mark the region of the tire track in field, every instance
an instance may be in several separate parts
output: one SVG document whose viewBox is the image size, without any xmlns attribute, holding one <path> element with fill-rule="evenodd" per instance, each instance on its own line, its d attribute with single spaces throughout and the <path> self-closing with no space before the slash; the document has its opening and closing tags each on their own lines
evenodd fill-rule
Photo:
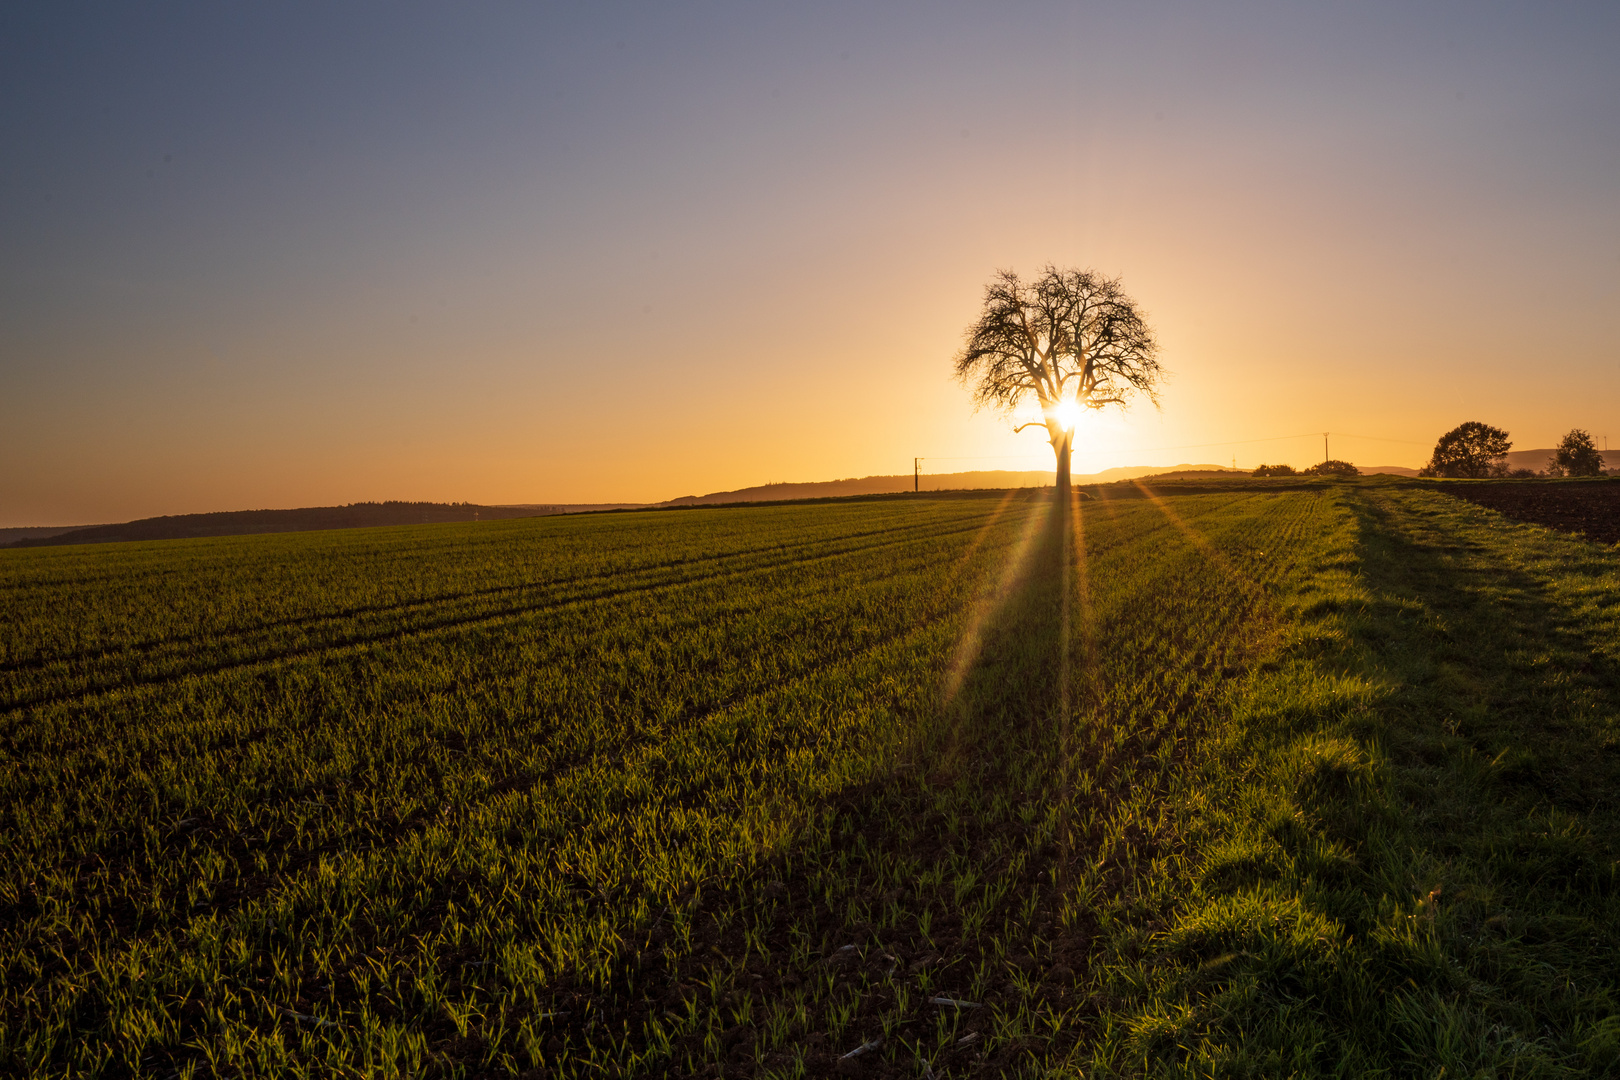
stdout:
<svg viewBox="0 0 1620 1080">
<path fill-rule="evenodd" d="M 562 757 L 556 762 L 491 781 L 477 798 L 481 803 L 507 791 L 532 788 L 536 784 L 612 756 L 628 753 L 631 749 L 702 724 L 752 699 L 768 700 L 780 693 L 791 693 L 831 663 L 840 667 L 859 662 L 860 658 L 893 645 L 897 638 L 933 626 L 956 610 L 948 596 L 939 594 L 924 606 L 924 618 L 911 618 L 878 638 L 868 638 L 859 650 L 838 649 L 842 639 L 828 637 L 819 642 L 820 653 L 805 656 L 790 677 L 785 680 L 773 672 L 766 679 L 754 678 L 722 697 L 697 701 L 681 716 L 661 721 L 658 728 L 645 737 L 637 737 L 638 724 L 608 730 L 619 737 Z M 87 872 L 99 878 L 96 868 L 125 862 L 131 852 L 141 862 L 146 861 L 138 852 L 156 842 L 161 848 L 188 834 L 168 832 L 165 839 L 149 833 L 148 823 L 136 823 L 132 832 L 129 826 L 120 827 L 121 843 L 113 836 L 91 850 L 81 849 L 55 863 L 57 869 L 71 879 Z M 233 842 L 233 861 L 239 865 L 246 852 L 278 853 L 291 845 L 295 837 L 307 836 L 300 822 L 274 824 L 285 838 L 269 848 Z M 337 850 L 367 850 L 380 845 L 377 841 L 356 845 L 355 838 L 370 832 L 362 825 L 344 834 L 343 838 L 330 840 L 313 849 L 313 856 Z M 330 790 L 330 784 L 313 790 L 306 785 L 257 803 L 275 814 L 274 808 L 323 790 Z M 906 571 L 911 577 L 927 578 L 927 565 L 916 562 Z M 439 789 L 430 777 L 424 790 L 431 793 Z M 362 791 L 374 786 L 363 783 L 344 785 Z M 418 828 L 432 823 L 429 817 L 419 815 Z M 868 587 L 881 584 L 883 578 L 875 576 L 868 581 Z M 991 559 L 995 558 L 995 542 L 985 549 Z M 75 773 L 75 782 L 87 781 L 87 774 Z M 46 849 L 57 845 L 48 838 L 41 838 Z M 110 768 L 130 763 L 102 762 Z M 135 907 L 126 912 L 129 919 L 135 919 Z M 395 821 L 384 827 L 396 827 L 402 823 Z M 127 892 L 127 886 L 115 889 L 119 893 Z M 137 880 L 145 880 L 152 875 L 142 875 Z M 307 865 L 307 859 L 297 865 Z"/>
<path fill-rule="evenodd" d="M 568 602 L 567 591 L 605 580 L 652 576 L 683 566 L 706 567 L 729 560 L 744 559 L 761 554 L 779 552 L 784 556 L 768 566 L 778 564 L 816 546 L 816 540 L 785 544 L 777 543 L 732 551 L 695 559 L 679 559 L 638 567 L 628 571 L 605 570 L 572 578 L 498 586 L 396 603 L 369 605 L 268 622 L 210 637 L 210 647 L 215 651 L 226 651 L 232 644 L 280 629 L 338 625 L 357 616 L 439 609 L 463 600 L 522 593 L 530 590 L 563 593 L 553 603 Z M 205 635 L 191 634 L 178 638 L 142 642 L 123 648 L 36 658 L 0 666 L 0 672 L 45 668 L 87 658 L 116 660 L 145 653 L 176 652 Z M 903 532 L 913 534 L 930 526 L 926 521 L 895 529 L 869 530 L 839 536 L 833 541 L 847 544 L 828 553 L 865 550 L 869 546 L 851 542 Z M 702 579 L 702 574 L 692 577 L 671 575 L 641 587 Z"/>
<path fill-rule="evenodd" d="M 907 622 L 879 638 L 827 662 L 826 654 L 806 661 L 801 671 L 787 679 L 742 690 L 661 725 L 658 733 L 645 735 L 629 730 L 623 738 L 573 753 L 533 770 L 522 770 L 490 783 L 479 795 L 462 797 L 453 813 L 416 813 L 365 832 L 338 837 L 302 851 L 285 866 L 268 873 L 242 874 L 235 888 L 222 889 L 216 899 L 168 920 L 144 922 L 128 898 L 133 893 L 155 898 L 149 884 L 156 875 L 131 868 L 116 879 L 120 900 L 96 923 L 124 937 L 139 930 L 143 935 L 185 926 L 198 918 L 229 913 L 266 897 L 328 855 L 362 856 L 399 846 L 413 836 L 440 824 L 465 826 L 498 799 L 560 785 L 606 761 L 627 765 L 630 755 L 719 721 L 728 713 L 750 704 L 790 696 L 808 682 L 857 665 L 866 658 L 916 639 L 959 611 L 967 601 L 959 595 L 956 602 L 944 601 L 929 616 Z M 231 860 L 238 867 L 251 866 L 258 857 L 274 858 L 292 848 L 290 842 L 246 843 L 240 830 L 231 831 L 231 844 L 207 849 Z M 101 850 L 84 853 L 56 865 L 55 870 L 72 874 L 98 864 L 110 874 L 121 864 L 120 851 Z M 27 895 L 0 910 L 0 922 L 17 925 L 27 917 Z M 306 789 L 289 793 L 282 805 L 309 796 Z M 69 943 L 54 943 L 64 959 L 76 951 Z M 187 833 L 196 836 L 216 823 L 202 822 Z M 183 884 L 165 899 L 176 902 L 184 896 Z M 176 906 L 147 901 L 147 909 Z M 36 879 L 49 873 L 38 867 L 33 875 Z M 282 830 L 290 838 L 297 835 L 296 828 Z"/>
<path fill-rule="evenodd" d="M 817 627 L 826 621 L 824 615 L 816 620 L 817 626 L 811 626 L 801 620 L 781 628 L 779 640 L 788 641 L 796 639 L 816 642 Z M 103 773 L 109 768 L 126 767 L 137 764 L 144 768 L 152 768 L 159 764 L 143 754 L 138 761 L 127 757 L 120 761 L 102 761 L 98 759 L 81 763 L 82 767 L 89 767 L 96 773 Z M 895 573 L 895 568 L 877 568 L 861 577 L 861 589 L 864 594 Z M 544 660 L 541 665 L 554 669 L 567 667 L 579 659 L 572 650 L 563 650 Z M 735 684 L 747 689 L 750 682 L 757 686 L 760 680 L 780 677 L 775 671 L 735 680 Z M 694 695 L 692 708 L 702 711 L 713 710 L 714 695 Z M 926 576 L 926 563 L 915 561 L 902 572 L 915 576 Z M 795 594 L 815 592 L 815 582 L 799 582 L 792 590 Z M 837 651 L 838 642 L 823 640 L 817 643 L 823 654 Z M 231 733 L 221 737 L 223 741 L 236 745 L 243 745 L 241 733 Z M 801 663 L 807 667 L 824 661 L 819 657 L 807 657 Z M 207 753 L 207 747 L 188 748 L 188 753 Z M 60 756 L 61 746 L 53 744 L 50 748 L 52 754 Z M 271 728 L 256 732 L 259 738 L 271 735 Z M 86 777 L 82 772 L 75 775 L 81 783 Z M 360 646 L 356 649 L 362 649 L 370 646 Z"/>
<path fill-rule="evenodd" d="M 923 520 L 888 528 L 850 531 L 825 540 L 791 539 L 705 555 L 656 561 L 633 567 L 610 568 L 565 578 L 555 578 L 445 593 L 402 601 L 360 605 L 267 621 L 214 634 L 195 632 L 174 637 L 132 642 L 125 646 L 61 653 L 0 663 L 0 674 L 40 669 L 54 665 L 181 649 L 203 639 L 213 648 L 227 648 L 231 642 L 272 631 L 296 627 L 329 625 L 357 617 L 440 607 L 460 601 L 534 590 L 562 590 L 603 580 L 647 576 L 683 567 L 698 567 L 775 552 L 787 556 L 828 543 L 845 543 L 851 545 L 837 550 L 860 550 L 862 545 L 850 542 L 899 533 L 917 533 L 939 523 Z M 979 519 L 985 515 L 965 515 L 946 524 Z M 686 580 L 671 576 L 670 581 Z"/>
<path fill-rule="evenodd" d="M 814 625 L 802 619 L 770 630 L 768 636 L 751 638 L 746 651 L 772 653 L 788 649 L 793 643 L 813 637 L 816 628 L 826 617 L 824 613 Z M 840 576 L 846 592 L 857 591 L 863 595 L 899 574 L 918 576 L 926 573 L 928 563 L 914 559 L 911 564 L 902 568 L 863 568 L 861 573 L 847 572 Z M 549 669 L 566 669 L 584 662 L 598 631 L 592 631 L 585 638 L 573 637 L 552 652 L 534 661 L 534 666 Z M 272 732 L 272 728 L 256 728 L 245 736 L 239 732 L 223 732 L 211 742 L 193 745 L 188 752 L 206 754 L 225 746 L 242 748 L 267 738 Z M 59 758 L 65 753 L 83 750 L 87 744 L 102 739 L 70 738 L 52 743 L 48 751 L 52 757 Z M 817 594 L 819 588 L 815 581 L 776 591 L 779 598 L 785 592 L 795 599 Z M 13 757 L 20 758 L 25 754 L 46 752 L 38 745 L 29 745 L 24 739 L 12 738 L 9 747 Z M 703 624 L 702 619 L 686 618 L 683 622 L 665 629 L 668 634 L 685 635 Z M 124 758 L 123 764 L 151 768 L 157 764 L 147 752 Z M 87 775 L 99 775 L 105 768 L 91 767 L 89 771 L 75 774 L 81 782 Z M 689 586 L 683 584 L 672 587 L 671 592 L 677 596 Z M 371 646 L 363 644 L 344 651 L 363 652 Z M 335 656 L 317 656 L 315 662 L 323 662 Z M 706 581 L 692 583 L 693 588 L 705 587 Z M 734 650 L 726 657 L 734 660 L 739 653 Z M 305 658 L 284 661 L 290 665 Z M 761 674 L 754 679 L 774 677 Z"/>
<path fill-rule="evenodd" d="M 604 589 L 595 593 L 527 605 L 518 605 L 394 629 L 379 634 L 313 645 L 306 648 L 208 666 L 197 666 L 143 679 L 135 678 L 70 691 L 47 694 L 7 706 L 0 714 L 0 723 L 15 720 L 32 710 L 72 703 L 87 705 L 104 703 L 123 695 L 167 686 L 191 678 L 206 678 L 226 673 L 264 669 L 285 663 L 315 657 L 345 655 L 374 646 L 419 639 L 480 626 L 492 626 L 538 614 L 592 605 L 629 596 L 655 594 L 662 590 L 746 577 L 794 566 L 806 566 L 841 558 L 973 531 L 976 525 L 843 549 L 815 558 L 789 558 L 696 576 L 663 580 L 628 588 Z"/>
</svg>

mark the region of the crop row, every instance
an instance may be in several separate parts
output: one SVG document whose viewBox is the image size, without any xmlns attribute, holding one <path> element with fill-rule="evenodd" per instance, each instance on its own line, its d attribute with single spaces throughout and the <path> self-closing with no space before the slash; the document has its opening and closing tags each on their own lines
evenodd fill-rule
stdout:
<svg viewBox="0 0 1620 1080">
<path fill-rule="evenodd" d="M 60 580 L 61 571 L 92 557 L 79 549 L 71 559 L 53 552 L 0 562 L 11 574 L 1 668 L 5 708 L 417 633 L 704 580 L 751 574 L 809 559 L 826 559 L 973 526 L 975 504 L 907 514 L 874 532 L 868 523 L 843 519 L 765 523 L 757 534 L 707 535 L 702 515 L 676 517 L 662 533 L 647 535 L 627 518 L 625 533 L 603 541 L 601 520 L 518 522 L 449 527 L 464 534 L 456 547 L 429 529 L 372 530 L 305 537 L 302 544 L 280 537 L 198 542 L 199 552 L 156 543 L 109 556 L 132 565 L 122 578 L 74 583 Z M 421 551 L 411 541 L 424 532 Z"/>
</svg>

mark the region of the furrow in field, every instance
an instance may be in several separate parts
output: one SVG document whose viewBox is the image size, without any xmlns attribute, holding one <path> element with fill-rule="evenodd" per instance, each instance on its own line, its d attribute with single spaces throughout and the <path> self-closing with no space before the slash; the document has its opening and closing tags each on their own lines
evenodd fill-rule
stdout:
<svg viewBox="0 0 1620 1080">
<path fill-rule="evenodd" d="M 679 571 L 698 569 L 697 577 L 705 576 L 704 567 L 762 555 L 776 556 L 774 564 L 790 563 L 803 552 L 812 551 L 827 555 L 862 549 L 862 541 L 937 533 L 940 522 L 928 520 L 807 539 L 794 532 L 788 542 L 780 540 L 706 554 L 680 556 L 627 567 L 612 565 L 580 574 L 415 597 L 409 600 L 347 607 L 263 621 L 236 630 L 206 631 L 135 640 L 117 647 L 35 656 L 0 662 L 0 673 L 29 671 L 53 664 L 83 663 L 161 650 L 179 652 L 202 646 L 217 650 L 228 648 L 233 641 L 255 634 L 279 633 L 334 624 L 357 618 L 415 612 L 460 602 L 546 589 L 586 589 L 608 580 L 621 581 L 627 576 L 650 577 L 674 571 L 668 582 L 696 579 Z M 969 526 L 981 514 L 968 516 Z"/>
<path fill-rule="evenodd" d="M 742 710 L 767 711 L 769 706 L 794 698 L 810 680 L 837 681 L 838 675 L 884 651 L 901 648 L 930 633 L 953 612 L 941 612 L 844 656 L 832 657 L 766 690 L 752 689 L 662 728 L 655 736 L 634 734 L 607 745 L 599 745 L 491 782 L 481 796 L 464 796 L 437 814 L 423 812 L 395 822 L 375 823 L 378 827 L 332 839 L 314 847 L 294 849 L 284 836 L 274 836 L 268 842 L 209 847 L 203 857 L 212 862 L 222 858 L 239 868 L 234 887 L 223 889 L 208 902 L 183 912 L 169 925 L 143 920 L 131 905 L 109 911 L 101 926 L 117 935 L 138 934 L 145 943 L 151 936 L 189 924 L 196 919 L 224 915 L 259 900 L 274 903 L 273 895 L 325 858 L 336 856 L 361 860 L 407 843 L 430 828 L 459 829 L 477 821 L 491 801 L 508 797 L 546 800 L 544 792 L 577 781 L 582 775 L 633 768 L 630 758 L 682 738 L 692 730 L 725 722 L 727 716 Z M 179 899 L 193 882 L 184 878 L 169 882 L 169 889 L 155 889 L 151 876 L 134 871 L 115 876 L 117 893 L 143 896 L 155 906 L 174 910 L 173 903 L 163 904 L 163 892 L 173 892 Z M 79 858 L 94 858 L 110 869 L 118 866 L 118 852 L 93 852 Z M 264 859 L 277 868 L 267 873 L 253 873 L 249 868 Z M 194 826 L 189 837 L 207 838 L 208 822 Z M 103 951 L 110 944 L 104 936 L 97 941 Z M 46 873 L 71 869 L 64 866 L 46 869 Z"/>
<path fill-rule="evenodd" d="M 410 603 L 344 611 L 295 620 L 285 620 L 231 634 L 213 635 L 204 643 L 210 653 L 229 652 L 233 643 L 254 634 L 292 637 L 289 632 L 309 626 L 342 630 L 355 613 L 380 616 L 454 610 L 458 602 L 521 593 L 527 589 L 563 588 L 563 596 L 551 598 L 554 602 L 567 602 L 571 589 L 588 598 L 593 587 L 603 596 L 687 580 L 698 580 L 714 572 L 682 575 L 677 573 L 660 579 L 659 572 L 693 566 L 702 567 L 759 554 L 778 554 L 770 565 L 790 563 L 804 550 L 814 550 L 816 545 L 812 542 L 792 545 L 771 544 L 752 550 L 724 552 L 707 559 L 674 561 L 636 572 L 645 579 L 613 590 L 600 590 L 600 582 L 625 576 L 611 569 L 557 582 L 504 586 L 468 593 L 443 595 Z M 129 654 L 158 650 L 179 655 L 198 644 L 195 638 L 185 637 L 171 641 L 142 643 L 104 655 L 127 667 Z M 889 529 L 839 539 L 858 540 L 908 531 Z M 835 554 L 840 550 L 858 550 L 862 545 L 857 543 L 840 549 L 835 547 L 826 554 Z"/>
<path fill-rule="evenodd" d="M 780 679 L 787 676 L 787 683 L 793 683 L 803 677 L 806 670 L 813 670 L 839 658 L 833 655 L 838 651 L 839 641 L 823 644 L 820 653 L 808 654 L 800 659 L 797 670 L 782 670 L 770 673 L 771 677 Z M 678 724 L 684 724 L 695 716 L 700 716 L 706 711 L 713 711 L 727 703 L 724 699 L 710 699 L 710 701 L 696 701 L 682 716 L 674 717 Z M 77 784 L 89 784 L 96 774 L 106 767 L 118 767 L 112 760 L 100 765 L 93 759 L 87 763 L 80 763 L 76 777 Z M 740 683 L 739 687 L 732 688 L 726 693 L 731 693 L 731 702 L 756 691 L 746 683 Z M 893 640 L 893 633 L 890 633 L 866 648 L 860 649 L 860 653 L 866 653 L 872 648 L 880 648 L 881 641 Z M 198 746 L 193 752 L 206 756 L 207 750 Z M 567 664 L 567 657 L 559 657 L 553 664 Z M 940 618 L 941 613 L 934 609 L 929 620 Z M 53 746 L 52 751 L 53 755 L 60 755 L 61 746 Z M 857 581 L 846 578 L 846 585 L 857 586 Z M 813 583 L 808 583 L 807 588 L 819 588 Z M 241 748 L 238 742 L 237 751 Z M 447 644 L 447 648 L 455 647 Z M 791 653 L 792 649 L 786 649 Z"/>
<path fill-rule="evenodd" d="M 511 604 L 491 610 L 456 613 L 452 604 L 424 603 L 409 606 L 423 617 L 416 625 L 381 627 L 370 633 L 358 632 L 301 648 L 293 648 L 209 664 L 206 657 L 197 659 L 177 650 L 179 669 L 130 675 L 126 678 L 15 700 L 0 712 L 0 724 L 30 710 L 79 700 L 88 703 L 129 692 L 157 688 L 186 679 L 231 671 L 248 670 L 308 657 L 337 654 L 368 645 L 422 638 L 433 634 L 483 625 L 495 625 L 526 616 L 708 582 L 727 581 L 736 583 L 786 567 L 827 562 L 838 558 L 874 554 L 885 549 L 927 543 L 938 537 L 974 532 L 981 524 L 974 522 L 960 528 L 880 540 L 809 556 L 796 551 L 784 557 L 739 568 L 715 570 L 699 575 L 605 588 L 564 597 L 546 597 L 530 604 Z M 340 630 L 347 624 L 333 620 L 332 625 Z M 504 596 L 522 590 L 500 590 Z M 892 535 L 892 531 L 871 534 L 877 536 Z"/>
<path fill-rule="evenodd" d="M 577 670 L 599 657 L 605 624 L 627 624 L 660 610 L 661 634 L 675 643 L 706 625 L 722 602 L 715 582 L 682 585 L 667 595 L 638 598 L 657 607 L 635 612 L 592 612 L 588 621 L 561 635 L 553 624 L 561 612 L 530 613 L 495 627 L 480 625 L 435 631 L 432 637 L 451 636 L 432 645 L 452 655 L 470 648 L 453 640 L 475 630 L 506 629 L 499 639 L 477 645 L 475 651 L 508 650 L 517 643 L 525 644 L 524 664 L 534 670 Z M 897 591 L 896 575 L 929 573 L 931 552 L 910 553 L 911 562 L 864 565 L 851 572 L 833 564 L 816 577 L 747 604 L 795 610 L 807 600 L 824 598 L 826 580 L 837 580 L 841 589 L 834 606 L 811 623 L 807 611 L 774 628 L 767 626 L 750 631 L 746 650 L 770 658 L 774 667 L 755 678 L 792 677 L 800 668 L 821 663 L 824 657 L 845 653 L 850 641 L 840 636 L 820 642 L 821 653 L 800 655 L 805 641 L 816 639 L 821 623 L 859 605 L 869 587 Z M 106 739 L 126 735 L 116 730 L 99 731 L 84 724 L 94 713 L 88 705 L 64 717 L 51 728 L 57 737 L 36 743 L 13 735 L 8 747 L 12 760 L 24 765 L 32 754 L 43 754 L 52 761 L 71 760 L 75 750 L 96 752 Z M 138 733 L 138 742 L 123 741 L 124 764 L 92 760 L 79 775 L 80 782 L 104 769 L 124 767 L 130 754 L 143 766 L 149 765 L 140 747 L 149 743 L 168 745 L 172 735 L 161 732 Z M 238 752 L 270 733 L 261 720 L 251 720 L 255 734 L 245 739 L 239 729 L 219 732 L 211 742 L 189 743 L 189 752 L 198 756 L 227 745 Z M 355 645 L 342 651 L 287 659 L 286 666 L 312 672 L 343 655 L 363 658 L 380 644 Z M 530 705 L 542 715 L 554 715 L 568 708 L 569 698 Z M 229 706 L 232 715 L 251 716 L 258 711 L 251 696 Z M 426 636 L 408 641 L 383 643 L 388 647 L 421 648 L 430 643 Z M 713 699 L 706 697 L 682 706 L 683 714 L 712 707 Z M 351 675 L 320 676 L 350 682 L 367 679 L 361 668 Z M 180 717 L 180 726 L 194 725 L 194 718 Z M 748 677 L 748 669 L 740 668 L 732 677 Z M 201 678 L 217 678 L 241 672 L 224 672 Z M 517 633 L 525 628 L 545 633 Z M 695 592 L 701 584 L 708 594 Z M 802 560 L 796 568 L 812 565 Z"/>
<path fill-rule="evenodd" d="M 728 715 L 741 712 L 769 713 L 768 704 L 792 698 L 800 692 L 805 680 L 817 680 L 823 686 L 838 686 L 849 668 L 870 660 L 883 649 L 903 656 L 913 651 L 911 644 L 920 635 L 931 633 L 939 618 L 926 623 L 912 625 L 897 636 L 854 655 L 805 674 L 803 678 L 766 691 L 697 719 L 690 727 L 700 728 L 725 723 Z M 466 828 L 481 815 L 484 802 L 503 795 L 529 802 L 550 802 L 532 791 L 520 795 L 497 785 L 490 786 L 485 800 L 467 803 L 468 809 L 457 812 L 453 821 L 419 821 L 412 830 L 390 837 L 388 846 L 395 846 L 424 829 L 439 825 L 456 830 Z M 219 908 L 234 910 L 240 903 L 256 903 L 261 907 L 273 907 L 279 902 L 274 895 L 291 887 L 307 892 L 308 881 L 303 881 L 323 853 L 312 852 L 292 871 L 297 881 L 280 877 L 233 899 L 231 904 Z M 567 764 L 566 768 L 529 786 L 535 789 L 550 789 L 565 783 L 578 784 L 568 778 L 602 771 L 602 752 L 587 761 Z M 349 845 L 342 857 L 355 860 L 345 865 L 381 865 L 365 857 L 384 847 L 380 844 L 369 847 Z M 627 759 L 639 751 L 655 749 L 651 739 L 630 740 L 619 748 L 619 755 Z M 119 947 L 105 940 L 95 946 L 103 961 L 112 960 Z M 663 747 L 684 737 L 681 732 L 669 732 L 657 744 Z M 147 935 L 161 927 L 145 922 L 139 929 Z M 151 896 L 160 908 L 165 906 L 157 896 Z M 877 670 L 886 670 L 886 664 L 877 664 Z"/>
</svg>

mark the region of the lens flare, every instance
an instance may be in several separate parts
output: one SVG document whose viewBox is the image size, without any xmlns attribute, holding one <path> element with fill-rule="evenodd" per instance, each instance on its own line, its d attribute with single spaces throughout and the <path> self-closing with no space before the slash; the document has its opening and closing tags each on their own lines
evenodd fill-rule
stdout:
<svg viewBox="0 0 1620 1080">
<path fill-rule="evenodd" d="M 1063 401 L 1054 406 L 1052 410 L 1052 416 L 1065 431 L 1073 431 L 1080 417 L 1080 407 L 1072 401 Z"/>
</svg>

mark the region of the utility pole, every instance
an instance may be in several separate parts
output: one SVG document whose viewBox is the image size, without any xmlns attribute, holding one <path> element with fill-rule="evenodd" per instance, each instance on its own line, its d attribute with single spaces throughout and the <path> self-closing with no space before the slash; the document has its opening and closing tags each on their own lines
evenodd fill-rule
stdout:
<svg viewBox="0 0 1620 1080">
<path fill-rule="evenodd" d="M 919 457 L 914 457 L 914 493 L 920 492 L 920 461 L 923 459 Z"/>
<path fill-rule="evenodd" d="M 1323 432 L 1324 444 L 1324 462 L 1330 460 L 1328 449 L 1328 432 Z"/>
</svg>

